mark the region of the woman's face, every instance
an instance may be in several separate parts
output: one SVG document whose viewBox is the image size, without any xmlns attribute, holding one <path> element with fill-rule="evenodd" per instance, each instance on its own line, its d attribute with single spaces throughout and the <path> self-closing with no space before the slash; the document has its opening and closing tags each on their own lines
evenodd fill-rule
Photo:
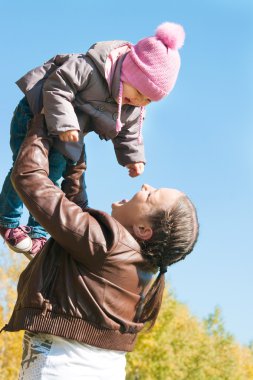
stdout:
<svg viewBox="0 0 253 380">
<path fill-rule="evenodd" d="M 125 104 L 127 104 L 138 107 L 149 105 L 148 104 L 152 101 L 143 94 L 139 92 L 136 88 L 125 82 L 123 82 L 123 87 L 122 102 L 123 106 Z"/>
<path fill-rule="evenodd" d="M 131 229 L 135 225 L 139 225 L 143 224 L 148 223 L 150 215 L 159 210 L 168 209 L 172 207 L 178 199 L 183 193 L 180 191 L 175 189 L 165 188 L 156 189 L 146 184 L 141 187 L 141 189 L 129 200 L 124 200 L 116 202 L 112 204 L 112 211 L 111 215 L 127 229 Z"/>
</svg>

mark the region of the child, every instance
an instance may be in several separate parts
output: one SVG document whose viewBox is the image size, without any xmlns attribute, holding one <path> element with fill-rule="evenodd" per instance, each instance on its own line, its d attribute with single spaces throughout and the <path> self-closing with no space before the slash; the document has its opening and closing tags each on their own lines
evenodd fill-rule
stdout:
<svg viewBox="0 0 253 380">
<path fill-rule="evenodd" d="M 22 109 L 16 111 L 14 118 L 18 118 L 23 113 L 27 117 L 22 119 L 22 128 L 26 129 L 27 120 L 37 113 L 44 112 L 49 134 L 55 136 L 54 149 L 51 153 L 50 162 L 50 177 L 56 185 L 62 174 L 66 164 L 66 159 L 74 162 L 78 161 L 83 150 L 83 136 L 92 131 L 96 132 L 101 139 L 112 140 L 119 164 L 128 168 L 131 178 L 140 175 L 144 170 L 145 159 L 141 130 L 143 121 L 144 107 L 152 101 L 158 101 L 170 93 L 176 81 L 180 66 L 180 58 L 178 50 L 184 43 L 184 30 L 180 25 L 166 22 L 158 27 L 155 36 L 142 39 L 135 45 L 125 41 L 117 41 L 99 42 L 92 46 L 86 54 L 58 55 L 43 65 L 32 70 L 19 80 L 17 84 L 26 96 L 19 105 Z M 10 174 L 5 181 L 0 199 L 0 232 L 6 242 L 13 250 L 34 255 L 40 251 L 46 240 L 45 230 L 30 216 L 27 227 L 19 227 L 22 203 L 16 194 L 15 211 L 20 210 L 14 216 L 9 203 Z M 25 134 L 23 130 L 22 141 Z M 17 157 L 15 153 L 13 160 Z"/>
</svg>

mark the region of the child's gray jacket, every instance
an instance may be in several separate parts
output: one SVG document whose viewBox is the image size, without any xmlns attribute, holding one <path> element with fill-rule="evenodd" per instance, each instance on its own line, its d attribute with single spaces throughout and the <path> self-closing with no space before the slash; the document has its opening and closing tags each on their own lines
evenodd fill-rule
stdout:
<svg viewBox="0 0 253 380">
<path fill-rule="evenodd" d="M 118 105 L 116 101 L 119 93 L 121 66 L 125 56 L 131 45 L 125 41 L 109 41 L 97 43 L 90 48 L 86 54 L 75 54 L 57 55 L 44 64 L 30 71 L 16 82 L 27 98 L 33 114 L 41 112 L 43 106 L 49 133 L 55 135 L 68 130 L 80 130 L 79 143 L 65 143 L 55 138 L 55 147 L 63 154 L 74 161 L 78 161 L 82 148 L 84 135 L 92 131 L 96 132 L 101 139 L 112 140 L 118 162 L 124 166 L 130 163 L 139 162 L 145 162 L 144 149 L 143 143 L 138 142 L 140 115 L 140 108 L 128 105 L 122 106 L 121 116 L 122 128 L 120 132 L 116 132 L 116 123 L 118 112 Z M 116 59 L 112 52 L 117 52 Z"/>
</svg>

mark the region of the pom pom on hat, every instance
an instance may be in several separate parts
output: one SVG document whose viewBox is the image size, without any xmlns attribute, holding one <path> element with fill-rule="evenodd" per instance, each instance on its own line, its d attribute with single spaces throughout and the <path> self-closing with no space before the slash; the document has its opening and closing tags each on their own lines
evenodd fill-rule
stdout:
<svg viewBox="0 0 253 380">
<path fill-rule="evenodd" d="M 175 50 L 179 50 L 183 46 L 185 38 L 185 34 L 184 30 L 182 26 L 178 24 L 167 22 L 166 22 L 162 24 L 156 29 L 156 33 L 155 36 L 160 40 L 169 48 Z"/>
<path fill-rule="evenodd" d="M 144 95 L 154 101 L 159 100 L 168 95 L 173 88 L 176 82 L 180 67 L 180 56 L 178 51 L 183 45 L 185 37 L 184 29 L 181 25 L 168 22 L 166 22 L 158 26 L 155 36 L 142 39 L 136 45 L 132 46 L 131 50 L 126 56 L 122 65 L 121 80 L 128 83 L 134 87 Z"/>
</svg>

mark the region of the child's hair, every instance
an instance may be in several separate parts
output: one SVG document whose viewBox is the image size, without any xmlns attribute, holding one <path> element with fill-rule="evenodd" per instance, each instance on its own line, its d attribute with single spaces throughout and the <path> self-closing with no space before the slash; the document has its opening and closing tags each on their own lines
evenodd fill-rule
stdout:
<svg viewBox="0 0 253 380">
<path fill-rule="evenodd" d="M 142 248 L 142 253 L 147 259 L 152 268 L 159 268 L 159 273 L 147 294 L 140 304 L 140 316 L 138 320 L 144 323 L 150 321 L 149 328 L 154 326 L 162 302 L 162 298 L 165 285 L 165 280 L 164 275 L 167 271 L 167 267 L 185 258 L 193 249 L 198 237 L 199 226 L 195 207 L 186 195 L 182 195 L 169 212 L 165 210 L 161 210 L 150 216 L 151 226 L 152 224 L 153 234 L 151 239 L 147 241 L 142 241 L 140 244 Z"/>
</svg>

